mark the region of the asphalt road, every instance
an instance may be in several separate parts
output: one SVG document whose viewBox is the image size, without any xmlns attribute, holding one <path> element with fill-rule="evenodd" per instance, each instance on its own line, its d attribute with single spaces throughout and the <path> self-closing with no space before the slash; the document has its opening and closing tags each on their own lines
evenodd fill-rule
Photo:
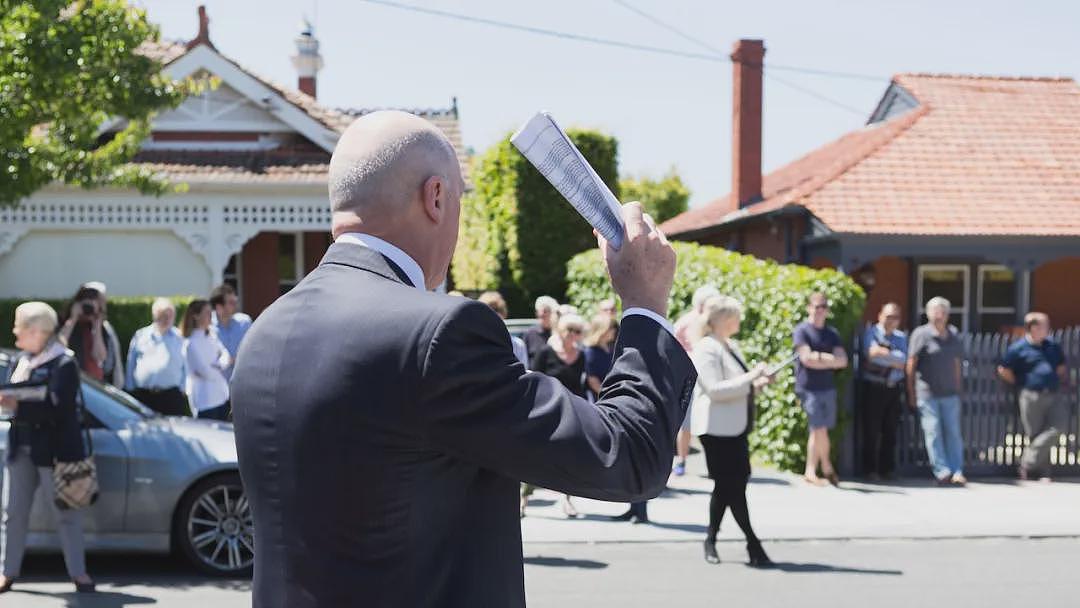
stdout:
<svg viewBox="0 0 1080 608">
<path fill-rule="evenodd" d="M 871 541 L 818 541 L 773 543 L 766 546 L 779 568 L 766 572 L 745 567 L 745 552 L 740 542 L 720 542 L 721 565 L 705 564 L 698 542 L 633 543 L 530 543 L 525 546 L 527 595 L 531 608 L 670 606 L 731 606 L 823 608 L 910 608 L 914 606 L 968 606 L 1073 605 L 1077 599 L 1076 566 L 1080 553 L 1080 539 L 981 539 L 971 540 Z M 250 581 L 208 579 L 191 573 L 183 564 L 168 558 L 138 556 L 91 556 L 89 564 L 101 591 L 93 596 L 76 596 L 64 575 L 62 560 L 57 556 L 30 556 L 16 590 L 0 597 L 0 605 L 22 608 L 155 606 L 212 608 L 250 606 Z"/>
</svg>

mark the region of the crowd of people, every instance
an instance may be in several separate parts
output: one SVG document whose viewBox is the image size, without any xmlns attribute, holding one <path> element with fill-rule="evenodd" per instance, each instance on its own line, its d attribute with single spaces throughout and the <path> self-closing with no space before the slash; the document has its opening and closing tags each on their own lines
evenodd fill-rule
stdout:
<svg viewBox="0 0 1080 608">
<path fill-rule="evenodd" d="M 13 422 L 9 437 L 3 524 L 0 528 L 0 593 L 19 576 L 33 494 L 40 485 L 55 516 L 69 574 L 79 591 L 93 591 L 83 555 L 82 510 L 62 510 L 52 501 L 51 463 L 85 458 L 78 372 L 126 390 L 150 408 L 164 415 L 227 420 L 229 412 L 229 380 L 237 350 L 253 320 L 239 311 L 236 292 L 226 284 L 213 289 L 208 298 L 190 301 L 177 328 L 175 305 L 166 297 L 153 300 L 150 323 L 133 334 L 125 361 L 115 328 L 109 323 L 106 285 L 94 282 L 81 285 L 61 317 L 45 302 L 28 302 L 16 308 L 14 332 L 20 353 L 9 369 L 8 383 L 43 380 L 53 387 L 42 402 L 0 400 Z M 894 478 L 897 427 L 905 404 L 918 413 L 933 474 L 940 485 L 964 485 L 963 440 L 960 427 L 963 346 L 956 328 L 948 324 L 951 303 L 937 296 L 926 303 L 927 322 L 907 335 L 900 329 L 902 310 L 897 303 L 887 303 L 861 337 L 860 383 L 861 463 L 864 476 L 871 481 Z M 707 285 L 694 292 L 690 310 L 674 323 L 675 334 L 697 369 L 698 381 L 673 454 L 672 474 L 684 475 L 692 436 L 699 440 L 712 484 L 703 552 L 708 563 L 720 563 L 714 543 L 723 518 L 728 509 L 746 537 L 750 565 L 764 568 L 772 564 L 751 524 L 746 493 L 751 471 L 748 436 L 754 426 L 754 394 L 773 381 L 778 369 L 747 360 L 735 338 L 740 329 L 742 303 Z M 552 376 L 578 397 L 596 401 L 610 369 L 619 327 L 615 300 L 603 300 L 587 321 L 576 308 L 544 295 L 535 301 L 536 325 L 510 339 L 515 358 L 528 370 Z M 1011 345 L 996 371 L 1002 380 L 1017 387 L 1022 424 L 1031 441 L 1024 453 L 1019 475 L 1024 479 L 1049 476 L 1051 450 L 1067 423 L 1067 407 L 1058 389 L 1067 381 L 1062 348 L 1052 340 L 1049 316 L 1033 311 L 1024 318 L 1025 336 Z M 829 432 L 838 419 L 835 374 L 850 364 L 838 331 L 827 324 L 830 303 L 824 293 L 812 293 L 807 300 L 807 319 L 793 329 L 796 395 L 810 426 L 804 480 L 816 486 L 840 483 L 830 456 Z M 649 522 L 646 501 L 610 519 L 640 524 Z M 509 314 L 504 298 L 492 290 L 477 298 L 505 320 Z M 562 509 L 568 518 L 580 517 L 570 495 L 562 496 Z M 524 517 L 533 486 L 522 484 L 519 516 Z"/>
<path fill-rule="evenodd" d="M 227 420 L 229 396 L 228 382 L 239 345 L 253 319 L 238 310 L 238 296 L 228 283 L 215 287 L 207 297 L 189 301 L 177 328 L 176 307 L 168 298 L 157 298 L 152 302 L 150 324 L 136 331 L 131 339 L 125 360 L 121 352 L 117 333 L 108 320 L 108 302 L 104 283 L 85 283 L 73 297 L 61 325 L 58 340 L 69 348 L 83 373 L 92 378 L 125 390 L 156 412 L 172 416 L 190 416 L 219 420 Z"/>
<path fill-rule="evenodd" d="M 39 487 L 57 526 L 68 574 L 79 592 L 93 592 L 96 588 L 85 567 L 82 509 L 63 508 L 56 498 L 53 464 L 80 462 L 90 453 L 82 407 L 81 374 L 126 390 L 147 406 L 165 415 L 227 420 L 229 409 L 228 380 L 239 345 L 252 320 L 237 310 L 237 296 L 231 287 L 223 284 L 212 291 L 208 299 L 195 299 L 188 304 L 178 330 L 175 326 L 176 308 L 170 300 L 160 297 L 151 304 L 151 322 L 132 336 L 125 363 L 117 333 L 108 319 L 107 287 L 98 281 L 82 284 L 61 316 L 45 302 L 25 302 L 16 308 L 13 331 L 19 353 L 10 364 L 5 384 L 30 383 L 46 387 L 40 398 L 18 400 L 6 395 L 0 398 L 0 406 L 10 421 L 4 477 L 3 518 L 0 524 L 0 594 L 9 590 L 20 574 L 34 497 Z"/>
<path fill-rule="evenodd" d="M 897 431 L 904 406 L 918 414 L 933 475 L 942 486 L 965 486 L 960 418 L 964 348 L 957 329 L 948 323 L 951 305 L 943 297 L 933 297 L 925 306 L 927 321 L 908 335 L 900 329 L 903 310 L 893 301 L 881 307 L 877 323 L 867 326 L 859 342 L 861 472 L 871 482 L 895 479 Z M 674 323 L 675 335 L 693 361 L 699 375 L 691 405 L 678 436 L 671 474 L 684 475 L 692 437 L 696 437 L 703 449 L 709 477 L 713 480 L 704 550 L 707 562 L 719 563 L 714 543 L 722 520 L 728 509 L 746 537 L 750 565 L 767 566 L 771 563 L 751 525 L 746 495 L 750 472 L 748 436 L 754 425 L 754 393 L 771 383 L 782 366 L 770 369 L 764 362 L 748 362 L 734 337 L 740 330 L 742 303 L 707 285 L 694 292 L 689 310 Z M 1067 405 L 1058 390 L 1067 380 L 1063 349 L 1052 340 L 1049 317 L 1034 311 L 1024 318 L 1025 336 L 1011 344 L 997 371 L 1002 380 L 1018 389 L 1021 422 L 1031 441 L 1024 453 L 1019 475 L 1023 480 L 1050 476 L 1050 452 L 1068 421 Z M 807 298 L 806 319 L 792 330 L 795 393 L 809 424 L 804 481 L 815 486 L 840 484 L 831 456 L 829 433 L 837 424 L 836 374 L 852 364 L 838 331 L 827 323 L 831 306 L 826 295 L 816 291 Z M 610 366 L 618 325 L 614 300 L 603 301 L 588 325 L 574 308 L 544 295 L 535 301 L 536 324 L 517 339 L 528 354 L 519 358 L 526 368 L 556 377 L 574 394 L 595 397 Z M 648 523 L 647 502 L 636 503 L 613 520 Z M 569 496 L 563 496 L 563 510 L 569 518 L 579 516 Z M 483 296 L 499 303 L 495 308 L 505 318 L 505 302 L 491 291 Z M 524 484 L 521 502 L 522 518 L 533 487 Z"/>
</svg>

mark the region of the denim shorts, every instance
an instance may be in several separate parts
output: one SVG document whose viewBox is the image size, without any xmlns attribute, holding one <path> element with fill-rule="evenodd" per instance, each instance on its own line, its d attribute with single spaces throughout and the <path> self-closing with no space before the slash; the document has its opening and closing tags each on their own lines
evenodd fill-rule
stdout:
<svg viewBox="0 0 1080 608">
<path fill-rule="evenodd" d="M 804 390 L 797 393 L 803 408 L 807 415 L 810 429 L 824 428 L 831 429 L 836 426 L 837 410 L 837 394 L 835 389 L 820 391 L 812 391 Z"/>
</svg>

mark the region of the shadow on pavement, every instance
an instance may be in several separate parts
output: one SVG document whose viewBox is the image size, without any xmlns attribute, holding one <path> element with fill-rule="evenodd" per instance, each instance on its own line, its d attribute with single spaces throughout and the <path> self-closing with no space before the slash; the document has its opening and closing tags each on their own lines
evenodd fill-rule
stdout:
<svg viewBox="0 0 1080 608">
<path fill-rule="evenodd" d="M 252 583 L 250 578 L 226 578 L 209 576 L 198 573 L 183 559 L 169 555 L 123 554 L 91 554 L 87 556 L 88 571 L 101 590 L 93 595 L 71 593 L 70 606 L 123 606 L 141 602 L 132 602 L 140 597 L 106 590 L 101 587 L 117 589 L 134 586 L 145 586 L 180 590 L 194 588 L 212 587 L 224 590 L 250 591 Z M 61 583 L 69 581 L 62 557 L 55 554 L 32 554 L 25 557 L 21 582 L 31 583 L 38 582 Z M 88 603 L 88 598 L 101 596 L 113 598 L 104 603 Z M 67 597 L 69 594 L 56 594 L 56 597 Z M 125 598 L 128 603 L 118 603 Z M 34 592 L 43 595 L 50 595 L 39 592 Z M 105 601 L 94 599 L 93 602 Z"/>
<path fill-rule="evenodd" d="M 524 557 L 524 564 L 529 565 L 556 567 L 568 567 L 586 569 L 603 569 L 608 567 L 608 563 L 593 560 L 583 559 L 568 559 L 560 557 L 552 557 L 537 556 L 533 557 Z"/>
<path fill-rule="evenodd" d="M 879 486 L 864 484 L 854 484 L 847 482 L 843 482 L 835 488 L 839 489 L 837 490 L 867 494 L 885 494 L 904 495 L 908 494 L 902 490 Z"/>
<path fill-rule="evenodd" d="M 79 594 L 74 592 L 62 593 L 49 593 L 37 591 L 21 591 L 16 587 L 10 593 L 15 596 L 20 593 L 27 595 L 49 597 L 66 600 L 69 607 L 74 608 L 119 608 L 127 606 L 150 604 L 156 604 L 158 600 L 148 597 L 108 591 L 101 591 L 91 594 Z"/>
<path fill-rule="evenodd" d="M 860 574 L 878 575 L 899 576 L 903 575 L 903 571 L 899 570 L 870 569 L 854 568 L 816 563 L 775 562 L 772 569 L 789 573 L 827 573 Z"/>
<path fill-rule="evenodd" d="M 788 486 L 792 485 L 791 481 L 782 478 L 770 477 L 751 477 L 749 484 L 770 485 L 777 485 Z"/>
<path fill-rule="evenodd" d="M 648 524 L 651 527 L 668 530 L 675 530 L 694 533 L 704 534 L 707 530 L 707 526 L 699 524 L 682 524 L 659 522 L 651 519 Z"/>
</svg>

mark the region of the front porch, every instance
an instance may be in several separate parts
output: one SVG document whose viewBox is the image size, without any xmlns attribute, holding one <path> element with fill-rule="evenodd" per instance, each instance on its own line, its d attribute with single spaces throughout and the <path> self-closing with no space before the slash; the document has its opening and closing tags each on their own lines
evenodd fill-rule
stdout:
<svg viewBox="0 0 1080 608">
<path fill-rule="evenodd" d="M 963 332 L 1008 332 L 1022 323 L 1023 315 L 1032 310 L 1047 312 L 1056 327 L 1080 325 L 1080 250 L 1072 237 L 1053 237 L 862 235 L 832 235 L 808 239 L 804 243 L 803 258 L 841 269 L 851 275 L 868 293 L 864 321 L 874 321 L 881 306 L 890 301 L 899 303 L 905 311 L 907 329 L 923 323 L 923 304 L 933 296 L 945 296 L 953 305 L 952 323 Z"/>
</svg>

